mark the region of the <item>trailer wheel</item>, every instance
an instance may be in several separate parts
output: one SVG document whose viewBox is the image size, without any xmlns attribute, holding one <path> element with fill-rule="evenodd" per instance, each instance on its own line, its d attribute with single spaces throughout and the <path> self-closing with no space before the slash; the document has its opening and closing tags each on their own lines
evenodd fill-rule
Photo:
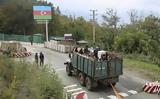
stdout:
<svg viewBox="0 0 160 99">
<path fill-rule="evenodd" d="M 79 76 L 80 84 L 84 86 L 85 84 L 85 77 L 83 73 L 79 73 Z"/>
<path fill-rule="evenodd" d="M 68 76 L 72 76 L 72 73 L 69 65 L 66 65 L 66 71 Z"/>
<path fill-rule="evenodd" d="M 86 84 L 86 88 L 89 90 L 92 90 L 93 88 L 93 83 L 90 77 L 86 77 L 85 84 Z"/>
</svg>

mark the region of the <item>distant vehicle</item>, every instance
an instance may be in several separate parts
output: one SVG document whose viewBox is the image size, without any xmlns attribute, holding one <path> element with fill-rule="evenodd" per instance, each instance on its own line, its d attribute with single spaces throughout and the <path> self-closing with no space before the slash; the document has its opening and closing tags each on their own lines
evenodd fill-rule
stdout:
<svg viewBox="0 0 160 99">
<path fill-rule="evenodd" d="M 80 84 L 86 86 L 86 87 L 88 90 L 92 90 L 93 88 L 98 86 L 100 84 L 109 85 L 110 81 L 114 86 L 119 80 L 119 76 L 123 74 L 122 69 L 123 71 L 123 61 L 122 57 L 120 58 L 116 57 L 104 60 L 99 60 L 89 57 L 85 55 L 82 55 L 76 52 L 73 52 L 70 56 L 69 54 L 70 59 L 66 62 L 65 61 L 66 67 L 66 71 L 68 75 L 68 76 L 72 76 L 74 74 L 78 76 L 80 81 Z"/>
</svg>

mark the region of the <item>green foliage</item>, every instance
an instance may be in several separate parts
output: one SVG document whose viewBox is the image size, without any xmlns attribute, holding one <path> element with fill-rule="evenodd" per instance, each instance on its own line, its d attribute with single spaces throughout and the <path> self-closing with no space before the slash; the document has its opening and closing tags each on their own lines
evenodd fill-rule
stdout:
<svg viewBox="0 0 160 99">
<path fill-rule="evenodd" d="M 3 99 L 44 99 L 49 98 L 58 99 L 62 99 L 63 97 L 63 93 L 62 95 L 63 90 L 61 82 L 58 77 L 53 70 L 52 72 L 49 66 L 44 66 L 44 68 L 38 68 L 36 65 L 28 63 L 22 61 L 20 62 L 14 61 L 5 57 L 0 57 L 0 92 L 1 90 L 0 98 Z"/>
<path fill-rule="evenodd" d="M 141 32 L 140 33 L 136 32 L 135 33 L 131 32 L 127 31 L 129 32 L 122 33 L 115 39 L 114 48 L 118 50 L 119 48 L 121 52 L 122 51 L 126 53 L 134 53 L 138 52 L 136 53 L 141 53 L 148 54 L 147 51 L 148 53 L 148 49 L 147 40 L 149 39 L 148 35 L 145 34 Z"/>
<path fill-rule="evenodd" d="M 154 16 L 155 15 L 150 15 L 148 16 L 143 18 L 143 19 L 138 16 L 136 11 L 131 12 L 131 14 L 130 19 L 131 23 L 126 25 L 117 25 L 119 21 L 119 16 L 118 18 L 117 12 L 112 9 L 107 9 L 105 16 L 104 14 L 103 17 L 104 21 L 101 27 L 99 27 L 97 28 L 101 30 L 99 32 L 98 30 L 97 40 L 96 40 L 98 45 L 99 45 L 103 48 L 109 51 L 116 51 L 121 52 L 125 54 L 129 54 L 133 56 L 132 58 L 136 58 L 139 57 L 144 56 L 143 58 L 139 58 L 141 61 L 145 61 L 144 60 L 148 62 L 160 65 L 160 53 L 159 55 L 160 49 L 160 20 L 159 18 Z"/>
<path fill-rule="evenodd" d="M 0 16 L 1 17 L 3 18 L 0 18 L 0 21 L 2 21 L 2 27 L 1 27 L 3 31 L 3 32 L 10 33 L 19 33 L 30 32 L 33 26 L 33 21 L 34 21 L 32 17 L 32 0 L 27 0 L 29 1 L 23 0 L 8 0 L 5 5 L 1 6 L 0 7 L 1 12 L 2 14 Z"/>
<path fill-rule="evenodd" d="M 50 23 L 49 28 L 50 35 L 63 36 L 65 36 L 63 35 L 67 33 L 71 33 L 73 34 L 73 38 L 76 40 L 80 40 L 85 39 L 89 40 L 92 39 L 91 32 L 92 34 L 92 25 L 91 23 L 86 21 L 83 17 L 74 18 L 61 15 L 54 15 L 54 18 L 52 22 Z"/>
<path fill-rule="evenodd" d="M 105 14 L 102 16 L 104 21 L 101 27 L 98 27 L 98 29 L 100 29 L 99 33 L 97 36 L 97 44 L 101 46 L 103 48 L 110 51 L 116 51 L 121 52 L 125 54 L 129 54 L 133 56 L 132 58 L 136 58 L 139 57 L 144 56 L 143 58 L 139 58 L 143 61 L 145 60 L 145 61 L 156 64 L 160 65 L 160 23 L 160 19 L 157 17 L 153 15 L 149 15 L 149 16 L 143 18 L 138 16 L 137 13 L 137 11 L 133 10 L 131 11 L 130 15 L 130 19 L 131 23 L 129 24 L 118 25 L 119 19 L 120 19 L 117 14 L 117 12 L 112 9 L 107 9 Z"/>
<path fill-rule="evenodd" d="M 98 34 L 98 38 L 100 39 L 99 43 L 100 41 L 100 45 L 102 45 L 104 49 L 108 50 L 109 51 L 113 51 L 114 50 L 113 47 L 114 41 L 117 34 L 117 30 L 116 32 L 113 28 L 105 28 L 102 33 L 101 32 L 99 36 Z"/>
</svg>

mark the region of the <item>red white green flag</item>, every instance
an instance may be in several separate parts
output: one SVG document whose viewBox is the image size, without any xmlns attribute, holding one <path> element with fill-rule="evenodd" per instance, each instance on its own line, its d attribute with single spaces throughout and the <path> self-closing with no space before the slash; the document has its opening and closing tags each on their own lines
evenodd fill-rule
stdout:
<svg viewBox="0 0 160 99">
<path fill-rule="evenodd" d="M 52 19 L 51 7 L 49 6 L 33 6 L 33 11 L 34 19 L 39 20 L 48 20 Z"/>
</svg>

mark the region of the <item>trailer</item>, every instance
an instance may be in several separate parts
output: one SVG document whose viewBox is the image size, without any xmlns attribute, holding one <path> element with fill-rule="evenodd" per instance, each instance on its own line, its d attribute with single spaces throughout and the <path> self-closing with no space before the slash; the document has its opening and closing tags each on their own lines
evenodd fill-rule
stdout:
<svg viewBox="0 0 160 99">
<path fill-rule="evenodd" d="M 98 86 L 100 84 L 109 85 L 109 83 L 112 83 L 114 86 L 119 80 L 119 76 L 123 74 L 123 60 L 124 59 L 115 57 L 110 59 L 104 60 L 99 60 L 89 57 L 88 56 L 79 54 L 80 53 L 73 52 L 72 55 L 70 55 L 69 54 L 70 58 L 66 63 L 65 61 L 66 67 L 66 71 L 68 76 L 70 76 L 75 75 L 79 77 L 80 83 L 81 85 L 86 86 L 86 87 L 88 90 L 92 90 L 93 88 Z"/>
</svg>

